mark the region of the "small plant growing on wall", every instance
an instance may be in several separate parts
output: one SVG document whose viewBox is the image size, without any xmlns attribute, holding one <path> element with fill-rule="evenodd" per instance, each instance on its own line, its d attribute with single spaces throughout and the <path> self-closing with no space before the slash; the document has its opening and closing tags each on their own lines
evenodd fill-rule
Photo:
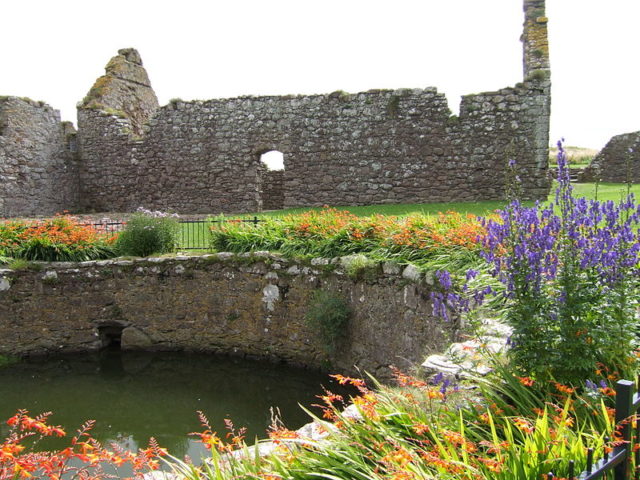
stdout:
<svg viewBox="0 0 640 480">
<path fill-rule="evenodd" d="M 379 264 L 380 263 L 363 255 L 353 255 L 345 268 L 347 274 L 352 280 L 357 281 L 363 280 L 369 282 L 374 280 L 378 277 Z"/>
<path fill-rule="evenodd" d="M 158 211 L 150 211 L 140 207 L 137 211 L 128 221 L 125 230 L 119 234 L 115 246 L 118 255 L 145 256 L 172 252 L 176 247 L 179 228 L 177 216 Z"/>
<path fill-rule="evenodd" d="M 316 330 L 323 343 L 327 353 L 331 355 L 336 352 L 340 339 L 344 337 L 348 322 L 351 315 L 351 311 L 345 300 L 334 292 L 323 290 L 316 290 L 312 296 L 306 316 L 306 320 L 310 326 Z"/>
</svg>

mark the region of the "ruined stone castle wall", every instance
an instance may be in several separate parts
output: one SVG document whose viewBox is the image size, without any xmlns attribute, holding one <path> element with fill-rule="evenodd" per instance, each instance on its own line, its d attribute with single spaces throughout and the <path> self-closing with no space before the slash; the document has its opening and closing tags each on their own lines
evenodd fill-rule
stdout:
<svg viewBox="0 0 640 480">
<path fill-rule="evenodd" d="M 352 94 L 341 92 L 323 95 L 245 97 L 187 102 L 176 100 L 160 108 L 139 54 L 135 49 L 123 49 L 107 63 L 104 76 L 98 78 L 78 107 L 78 167 L 53 109 L 11 99 L 12 108 L 0 107 L 4 127 L 0 131 L 0 174 L 7 178 L 0 187 L 1 213 L 13 215 L 44 214 L 63 209 L 91 211 L 133 211 L 139 207 L 206 214 L 258 211 L 263 208 L 336 205 L 493 200 L 505 198 L 505 167 L 509 160 L 516 160 L 524 199 L 544 199 L 548 193 L 547 165 L 550 107 L 550 73 L 544 0 L 523 0 L 525 18 L 523 36 L 524 82 L 508 89 L 463 96 L 459 117 L 451 114 L 444 96 L 434 88 L 370 91 Z M 261 168 L 260 154 L 274 149 L 284 153 L 285 172 L 273 175 Z"/>
<path fill-rule="evenodd" d="M 16 97 L 0 97 L 0 217 L 8 217 L 18 215 L 50 215 L 65 209 L 76 209 L 78 205 L 78 174 L 75 153 L 75 131 L 70 124 L 60 122 L 60 113 L 44 103 Z"/>
<path fill-rule="evenodd" d="M 584 182 L 599 181 L 611 183 L 640 182 L 640 131 L 614 136 L 596 156 L 588 167 L 581 172 L 578 180 Z"/>
<path fill-rule="evenodd" d="M 130 210 L 140 206 L 196 213 L 256 211 L 263 201 L 260 194 L 260 153 L 275 149 L 284 153 L 284 206 L 352 205 L 501 199 L 504 195 L 504 168 L 509 158 L 515 159 L 522 171 L 524 197 L 534 199 L 547 196 L 546 155 L 548 108 L 547 84 L 531 81 L 513 88 L 464 97 L 460 117 L 451 116 L 444 96 L 432 88 L 412 90 L 382 90 L 351 94 L 339 92 L 327 95 L 276 97 L 252 97 L 190 102 L 176 101 L 155 111 L 141 137 L 134 137 L 126 119 L 86 108 L 79 111 L 83 164 L 82 182 L 84 206 L 96 210 Z"/>
</svg>

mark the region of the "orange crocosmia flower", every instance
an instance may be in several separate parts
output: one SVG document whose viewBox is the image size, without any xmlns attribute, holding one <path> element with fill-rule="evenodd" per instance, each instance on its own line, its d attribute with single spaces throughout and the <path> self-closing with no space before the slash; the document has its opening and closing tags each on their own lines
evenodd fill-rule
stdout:
<svg viewBox="0 0 640 480">
<path fill-rule="evenodd" d="M 495 454 L 499 453 L 504 449 L 509 447 L 510 443 L 506 441 L 500 442 L 499 444 L 495 444 L 489 441 L 484 440 L 479 442 L 479 444 L 485 447 L 487 447 L 487 453 L 490 454 Z"/>
<path fill-rule="evenodd" d="M 401 470 L 394 473 L 390 480 L 411 480 L 415 478 L 416 478 L 414 473 L 405 470 Z"/>
<path fill-rule="evenodd" d="M 217 437 L 216 433 L 208 430 L 201 433 L 196 432 L 191 434 L 200 437 L 200 441 L 204 444 L 205 448 L 210 449 L 214 446 L 221 445 L 222 441 Z"/>
<path fill-rule="evenodd" d="M 555 382 L 554 385 L 556 389 L 562 393 L 569 395 L 569 394 L 573 394 L 575 391 L 575 389 L 571 387 Z"/>
<path fill-rule="evenodd" d="M 418 423 L 420 424 L 413 424 L 412 428 L 418 435 L 422 435 L 429 432 L 430 430 L 429 426 L 422 424 Z"/>
<path fill-rule="evenodd" d="M 333 420 L 337 419 L 337 416 L 335 412 L 330 408 L 323 408 L 322 411 L 322 417 L 329 420 Z"/>
<path fill-rule="evenodd" d="M 366 417 L 374 420 L 380 418 L 375 408 L 375 406 L 378 402 L 377 398 L 371 393 L 368 393 L 361 396 L 354 398 L 353 403 L 358 406 L 362 414 Z"/>
<path fill-rule="evenodd" d="M 334 402 L 342 402 L 344 401 L 342 396 L 341 395 L 330 393 L 332 392 L 327 392 L 327 395 L 322 396 L 318 396 L 326 405 L 331 406 L 332 406 Z"/>
<path fill-rule="evenodd" d="M 427 390 L 427 397 L 430 399 L 444 399 L 444 393 L 443 393 L 438 389 L 431 388 Z"/>
<path fill-rule="evenodd" d="M 458 432 L 447 430 L 443 430 L 442 434 L 445 439 L 451 443 L 455 445 L 460 445 L 464 443 L 465 441 L 464 437 Z"/>
<path fill-rule="evenodd" d="M 490 471 L 494 473 L 498 473 L 502 472 L 503 468 L 503 462 L 498 460 L 488 458 L 478 457 L 478 460 L 486 466 L 489 470 Z"/>
<path fill-rule="evenodd" d="M 616 396 L 616 392 L 613 388 L 609 387 L 605 387 L 603 388 L 599 388 L 599 391 L 604 395 L 614 397 L 612 396 Z"/>
<path fill-rule="evenodd" d="M 269 437 L 274 443 L 278 444 L 284 441 L 301 438 L 298 432 L 284 428 L 278 428 L 269 432 Z"/>
<path fill-rule="evenodd" d="M 532 378 L 528 377 L 520 377 L 516 376 L 516 377 L 522 385 L 529 387 L 534 385 L 535 381 Z"/>
<path fill-rule="evenodd" d="M 338 374 L 330 375 L 330 377 L 334 378 L 341 385 L 350 384 L 357 387 L 365 387 L 366 385 L 364 380 L 350 377 L 348 377 Z"/>
<path fill-rule="evenodd" d="M 527 419 L 520 417 L 518 417 L 513 419 L 514 424 L 522 431 L 526 433 L 531 433 L 534 431 L 534 427 L 531 424 Z"/>
<path fill-rule="evenodd" d="M 404 466 L 412 461 L 413 459 L 410 453 L 403 447 L 400 447 L 386 455 L 382 459 L 382 463 L 393 463 L 402 466 Z"/>
<path fill-rule="evenodd" d="M 14 416 L 8 419 L 6 423 L 10 426 L 15 426 L 19 423 L 20 419 L 20 416 L 18 415 L 14 415 Z"/>
</svg>

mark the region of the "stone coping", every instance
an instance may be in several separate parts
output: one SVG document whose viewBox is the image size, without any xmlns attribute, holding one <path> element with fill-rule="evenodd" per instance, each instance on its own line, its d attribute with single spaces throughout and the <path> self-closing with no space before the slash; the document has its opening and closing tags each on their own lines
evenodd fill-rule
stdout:
<svg viewBox="0 0 640 480">
<path fill-rule="evenodd" d="M 391 261 L 374 261 L 363 255 L 351 255 L 331 258 L 317 257 L 309 258 L 289 257 L 266 251 L 255 251 L 244 253 L 221 252 L 197 255 L 179 254 L 172 256 L 150 257 L 121 257 L 109 259 L 78 262 L 54 262 L 30 261 L 28 267 L 19 269 L 0 268 L 0 291 L 2 291 L 2 282 L 4 277 L 9 277 L 23 270 L 37 271 L 41 270 L 44 278 L 51 275 L 50 271 L 70 272 L 74 273 L 84 269 L 111 267 L 139 267 L 178 263 L 188 263 L 205 264 L 210 262 L 243 261 L 248 261 L 248 264 L 263 261 L 270 263 L 273 270 L 284 270 L 288 275 L 307 274 L 317 275 L 324 269 L 329 269 L 339 275 L 345 274 L 353 263 L 363 260 L 368 262 L 366 268 L 376 269 L 378 277 L 400 277 L 405 280 L 415 283 L 424 283 L 432 287 L 435 283 L 434 276 L 431 272 L 423 272 L 416 266 L 412 264 L 405 265 Z"/>
</svg>

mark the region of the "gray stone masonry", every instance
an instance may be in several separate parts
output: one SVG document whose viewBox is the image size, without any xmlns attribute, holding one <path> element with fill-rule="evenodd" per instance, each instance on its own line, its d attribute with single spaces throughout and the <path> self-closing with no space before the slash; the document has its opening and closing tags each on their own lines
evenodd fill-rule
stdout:
<svg viewBox="0 0 640 480">
<path fill-rule="evenodd" d="M 612 183 L 622 183 L 629 182 L 636 183 L 640 182 L 640 131 L 614 136 L 598 154 L 594 158 L 589 166 L 579 173 L 579 181 L 584 182 L 589 182 L 598 181 Z"/>
<path fill-rule="evenodd" d="M 141 58 L 137 50 L 129 48 L 119 50 L 118 55 L 112 58 L 105 67 L 105 75 L 97 79 L 83 101 L 79 104 L 79 108 L 89 108 L 101 110 L 116 116 L 130 120 L 129 127 L 134 135 L 141 135 L 143 131 L 143 126 L 159 105 L 146 71 L 143 66 Z"/>
<path fill-rule="evenodd" d="M 460 117 L 451 116 L 445 97 L 433 88 L 410 90 L 377 90 L 356 94 L 336 93 L 328 95 L 278 97 L 252 97 L 190 102 L 175 101 L 155 111 L 141 139 L 132 135 L 129 120 L 103 111 L 82 108 L 78 111 L 82 162 L 81 176 L 83 207 L 96 211 L 131 211 L 140 206 L 189 213 L 242 212 L 259 210 L 262 205 L 259 155 L 268 149 L 284 152 L 284 207 L 488 200 L 504 198 L 504 168 L 509 158 L 517 159 L 526 199 L 539 199 L 547 196 L 548 85 L 532 80 L 516 87 L 463 97 Z"/>
<path fill-rule="evenodd" d="M 0 97 L 0 217 L 8 217 L 20 215 L 50 215 L 68 209 L 76 209 L 78 205 L 79 181 L 75 149 L 75 131 L 70 123 L 61 123 L 59 112 L 44 103 L 16 97 Z"/>
<path fill-rule="evenodd" d="M 262 206 L 262 210 L 273 210 L 282 209 L 284 206 L 284 171 L 280 170 L 263 170 L 261 182 L 261 197 L 263 201 Z"/>
</svg>

